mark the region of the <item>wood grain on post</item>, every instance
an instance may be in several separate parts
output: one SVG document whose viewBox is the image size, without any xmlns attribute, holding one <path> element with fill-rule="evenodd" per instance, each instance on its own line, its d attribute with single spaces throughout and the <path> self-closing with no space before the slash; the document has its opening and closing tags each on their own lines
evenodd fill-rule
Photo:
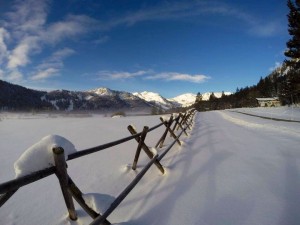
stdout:
<svg viewBox="0 0 300 225">
<path fill-rule="evenodd" d="M 136 170 L 136 168 L 138 160 L 142 147 L 144 143 L 144 141 L 146 137 L 147 133 L 149 129 L 149 127 L 145 126 L 144 127 L 142 133 L 140 137 L 139 143 L 137 148 L 134 160 L 132 167 L 133 170 Z"/>
<path fill-rule="evenodd" d="M 151 160 L 154 156 L 154 154 L 153 154 L 145 143 L 143 143 L 142 146 L 142 148 L 147 155 Z M 164 174 L 164 169 L 163 167 L 158 160 L 155 160 L 154 164 L 157 166 L 160 171 Z M 137 134 L 137 132 L 133 126 L 131 125 L 130 125 L 126 128 L 128 128 L 129 132 L 133 135 Z M 134 139 L 138 142 L 140 142 L 140 137 L 137 137 Z"/>
<path fill-rule="evenodd" d="M 68 209 L 69 214 L 69 218 L 72 220 L 77 220 L 77 216 L 74 205 L 72 197 L 69 191 L 68 190 L 68 176 L 66 167 L 66 163 L 64 153 L 64 149 L 60 147 L 56 147 L 52 149 L 53 151 L 54 159 L 56 170 L 56 175 L 58 178 L 61 188 L 65 203 Z"/>
</svg>

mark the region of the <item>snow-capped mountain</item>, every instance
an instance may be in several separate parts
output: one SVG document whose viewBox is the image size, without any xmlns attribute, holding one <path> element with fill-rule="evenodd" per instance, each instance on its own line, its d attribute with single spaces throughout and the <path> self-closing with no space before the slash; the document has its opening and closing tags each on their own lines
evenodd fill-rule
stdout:
<svg viewBox="0 0 300 225">
<path fill-rule="evenodd" d="M 205 101 L 209 100 L 210 96 L 212 93 L 212 92 L 207 92 L 203 94 L 202 95 L 202 100 Z M 217 98 L 221 98 L 222 94 L 222 92 L 213 92 L 215 96 Z M 224 92 L 225 95 L 230 95 L 233 93 L 229 92 Z"/>
<path fill-rule="evenodd" d="M 182 107 L 186 107 L 190 106 L 194 104 L 196 99 L 196 94 L 188 93 L 186 93 L 170 99 L 168 99 L 169 101 L 177 103 Z M 202 100 L 205 101 L 209 100 L 209 98 L 212 93 L 213 92 L 207 92 L 202 94 Z M 214 92 L 214 94 L 216 98 L 220 98 L 222 96 L 222 92 Z M 224 92 L 225 95 L 230 95 L 233 93 L 229 92 Z"/>
<path fill-rule="evenodd" d="M 195 103 L 196 95 L 191 93 L 185 93 L 187 94 L 183 94 L 173 98 L 169 99 L 168 100 L 174 103 L 176 103 L 180 106 L 183 107 L 187 107 L 193 105 Z"/>
<path fill-rule="evenodd" d="M 175 104 L 172 102 L 163 97 L 157 93 L 144 91 L 144 92 L 139 93 L 137 92 L 133 93 L 133 95 L 140 98 L 144 100 L 150 104 L 156 107 L 159 107 L 163 109 L 163 110 L 167 110 L 173 108 L 174 108 Z"/>
<path fill-rule="evenodd" d="M 64 110 L 68 111 L 77 110 L 102 110 L 125 109 L 150 109 L 151 107 L 148 103 L 141 99 L 128 92 L 116 91 L 106 88 L 98 88 L 93 90 L 78 92 L 63 90 L 53 91 L 49 92 L 42 97 L 42 100 L 50 102 L 54 106 L 56 110 Z"/>
<path fill-rule="evenodd" d="M 103 87 L 86 91 L 79 91 L 57 90 L 48 92 L 29 89 L 0 80 L 0 110 L 58 110 L 65 111 L 88 110 L 97 110 L 104 111 L 119 110 L 146 111 L 150 112 L 154 107 L 163 111 L 179 107 L 186 107 L 190 106 L 195 102 L 196 94 L 189 93 L 180 95 L 171 99 L 167 99 L 157 93 L 149 92 L 145 91 L 140 93 L 131 93 L 122 91 L 118 91 Z M 209 99 L 210 93 L 204 93 L 202 96 L 204 101 Z M 222 93 L 214 93 L 217 98 L 221 97 Z M 226 95 L 231 94 L 230 92 L 225 92 Z"/>
</svg>

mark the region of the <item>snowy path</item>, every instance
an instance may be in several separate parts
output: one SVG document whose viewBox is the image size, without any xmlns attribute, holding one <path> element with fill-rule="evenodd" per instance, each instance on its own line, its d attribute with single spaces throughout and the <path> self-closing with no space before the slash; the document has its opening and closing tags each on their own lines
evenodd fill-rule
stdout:
<svg viewBox="0 0 300 225">
<path fill-rule="evenodd" d="M 198 114 L 198 118 L 192 138 L 187 144 L 188 149 L 182 149 L 190 153 L 181 156 L 182 160 L 175 165 L 178 170 L 182 167 L 183 178 L 178 189 L 186 190 L 185 194 L 179 198 L 184 202 L 176 205 L 178 213 L 186 211 L 185 207 L 189 205 L 186 201 L 192 201 L 189 208 L 193 215 L 184 214 L 185 218 L 181 223 L 192 224 L 250 224 L 298 224 L 300 220 L 298 209 L 300 205 L 300 170 L 299 161 L 300 153 L 299 144 L 299 136 L 284 133 L 273 121 L 273 126 L 279 128 L 271 130 L 263 127 L 249 126 L 254 120 L 245 116 L 236 119 L 237 114 L 226 112 L 211 112 Z M 261 119 L 256 119 L 256 124 L 262 124 Z M 175 224 L 175 217 L 173 221 L 164 224 Z M 238 119 L 239 123 L 232 123 Z M 300 130 L 298 125 L 298 133 Z"/>
<path fill-rule="evenodd" d="M 112 222 L 127 225 L 180 225 L 184 224 L 195 225 L 293 225 L 299 224 L 300 190 L 300 125 L 291 123 L 266 120 L 226 111 L 197 113 L 194 127 L 190 136 L 183 139 L 184 143 L 183 147 L 174 147 L 162 161 L 168 173 L 162 176 L 154 166 L 124 201 L 108 219 Z M 4 181 L 13 178 L 12 164 L 24 149 L 49 133 L 55 133 L 64 136 L 73 142 L 78 149 L 89 147 L 127 136 L 126 125 L 134 123 L 140 131 L 143 125 L 153 126 L 159 122 L 157 116 L 115 119 L 93 118 L 76 119 L 66 118 L 27 120 L 4 120 L 0 122 L 0 145 L 1 157 L 0 172 L 0 180 Z M 136 147 L 135 141 L 116 148 L 68 162 L 68 171 L 73 179 L 83 191 L 98 200 L 111 202 L 122 190 L 133 178 L 137 173 L 129 169 Z M 27 186 L 18 191 L 0 210 L 0 224 L 33 225 L 31 224 L 83 225 L 92 222 L 77 204 L 76 206 L 80 219 L 74 223 L 66 219 L 66 211 L 56 178 L 52 176 L 32 185 Z M 148 135 L 146 143 L 155 143 L 163 130 Z M 148 159 L 144 154 L 138 165 L 138 172 Z M 108 124 L 112 125 L 109 128 L 113 136 L 108 136 Z M 38 191 L 46 191 L 46 195 Z"/>
</svg>

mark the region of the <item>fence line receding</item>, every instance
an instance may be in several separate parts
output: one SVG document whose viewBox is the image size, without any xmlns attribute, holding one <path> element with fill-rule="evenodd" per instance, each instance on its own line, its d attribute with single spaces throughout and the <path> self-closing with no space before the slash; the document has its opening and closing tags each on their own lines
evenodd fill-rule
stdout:
<svg viewBox="0 0 300 225">
<path fill-rule="evenodd" d="M 22 187 L 54 174 L 57 176 L 69 215 L 70 220 L 77 220 L 77 214 L 74 205 L 73 199 L 75 199 L 78 203 L 90 217 L 94 219 L 90 225 L 105 225 L 112 224 L 106 219 L 117 207 L 121 203 L 147 172 L 152 165 L 154 164 L 163 175 L 165 172 L 164 167 L 160 162 L 164 157 L 176 143 L 181 146 L 180 138 L 183 133 L 187 136 L 187 129 L 192 130 L 193 119 L 196 112 L 194 108 L 183 113 L 179 113 L 177 116 L 172 115 L 167 119 L 160 117 L 161 123 L 151 128 L 144 126 L 143 131 L 137 132 L 135 128 L 130 125 L 127 127 L 131 135 L 127 137 L 108 143 L 73 153 L 69 155 L 67 161 L 71 160 L 90 154 L 101 151 L 126 142 L 135 139 L 138 144 L 135 155 L 133 160 L 132 169 L 136 170 L 139 157 L 142 149 L 151 160 L 146 165 L 136 176 L 132 181 L 111 204 L 109 208 L 102 215 L 94 211 L 85 201 L 83 197 L 83 194 L 68 174 L 66 161 L 64 155 L 64 149 L 60 147 L 53 148 L 53 154 L 55 165 L 46 169 L 40 170 L 25 176 L 8 181 L 4 183 L 0 184 L 0 208 L 7 201 Z M 164 125 L 165 127 L 164 132 L 156 144 L 154 148 L 162 148 L 168 134 L 173 138 L 173 141 L 165 148 L 161 154 L 157 154 L 157 151 L 153 152 L 150 147 L 145 144 L 145 140 L 149 132 L 150 132 Z"/>
</svg>

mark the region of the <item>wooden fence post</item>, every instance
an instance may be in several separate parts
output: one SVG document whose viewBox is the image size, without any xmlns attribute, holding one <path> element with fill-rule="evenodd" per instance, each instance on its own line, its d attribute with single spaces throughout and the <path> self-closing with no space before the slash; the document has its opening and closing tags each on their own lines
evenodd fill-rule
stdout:
<svg viewBox="0 0 300 225">
<path fill-rule="evenodd" d="M 180 140 L 177 139 L 177 137 L 173 131 L 171 130 L 171 126 L 168 126 L 168 124 L 165 124 L 165 125 L 167 129 L 167 132 L 168 130 L 170 132 L 170 136 L 174 138 L 179 145 L 181 146 L 181 144 Z M 161 146 L 159 147 L 162 147 L 162 145 L 166 137 L 165 136 L 161 143 Z M 162 118 L 160 118 L 162 122 L 164 122 Z"/>
<path fill-rule="evenodd" d="M 142 143 L 142 148 L 147 155 L 150 159 L 154 158 L 155 155 L 153 154 L 145 143 Z M 158 160 L 155 160 L 154 164 L 155 164 L 160 171 L 164 174 L 164 169 L 163 167 Z M 137 132 L 133 126 L 131 125 L 130 125 L 126 128 L 128 128 L 129 132 L 133 135 L 137 134 Z M 140 143 L 140 137 L 136 137 L 135 140 Z"/>
<path fill-rule="evenodd" d="M 161 138 L 160 138 L 158 142 L 155 146 L 156 147 L 160 146 L 158 147 L 162 148 L 163 146 L 163 144 L 169 130 L 172 124 L 173 120 L 173 116 L 172 114 L 168 122 L 163 120 L 163 119 L 161 116 L 160 119 L 163 123 L 164 121 L 164 123 L 166 127 L 166 129 L 164 133 Z"/>
<path fill-rule="evenodd" d="M 19 189 L 15 189 L 15 190 L 8 191 L 8 192 L 2 195 L 0 195 L 0 206 L 1 208 L 3 204 Z"/>
<path fill-rule="evenodd" d="M 133 170 L 136 170 L 136 168 L 138 160 L 142 147 L 144 143 L 144 141 L 146 137 L 147 133 L 149 129 L 149 127 L 148 126 L 144 126 L 143 130 L 141 134 L 138 146 L 136 152 L 134 160 L 132 167 Z"/>
<path fill-rule="evenodd" d="M 83 197 L 83 193 L 80 190 L 76 185 L 72 179 L 68 175 L 68 180 L 69 184 L 68 188 L 70 192 L 73 197 L 78 203 L 85 211 L 88 214 L 94 219 L 102 215 L 96 212 L 91 208 L 86 203 Z M 103 225 L 110 225 L 111 223 L 107 220 L 106 219 L 103 223 Z"/>
<path fill-rule="evenodd" d="M 64 149 L 60 147 L 55 147 L 51 150 L 53 151 L 54 159 L 56 170 L 56 175 L 59 181 L 63 195 L 65 202 L 66 205 L 68 209 L 69 214 L 69 218 L 72 220 L 77 220 L 77 216 L 74 205 L 72 197 L 68 190 L 68 176 L 66 167 L 66 163 L 64 153 Z"/>
<path fill-rule="evenodd" d="M 180 117 L 182 118 L 178 125 L 177 129 L 178 131 L 180 127 L 183 131 L 184 130 L 183 125 L 183 123 L 187 115 L 187 113 L 185 113 Z"/>
<path fill-rule="evenodd" d="M 177 126 L 181 117 L 181 114 L 179 114 L 175 120 L 175 123 L 172 129 L 173 134 L 174 133 Z M 170 136 L 172 136 L 171 133 Z"/>
</svg>

